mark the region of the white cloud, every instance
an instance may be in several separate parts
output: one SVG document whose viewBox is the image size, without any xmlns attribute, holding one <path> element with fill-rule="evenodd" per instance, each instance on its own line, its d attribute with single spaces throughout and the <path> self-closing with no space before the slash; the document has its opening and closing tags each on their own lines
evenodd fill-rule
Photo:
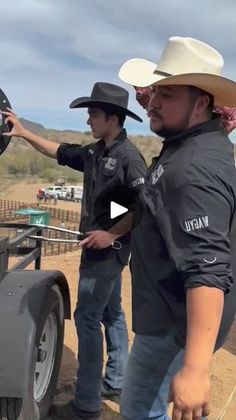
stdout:
<svg viewBox="0 0 236 420">
<path fill-rule="evenodd" d="M 0 3 L 0 49 L 1 53 L 0 68 L 0 86 L 8 95 L 17 112 L 26 118 L 31 118 L 52 127 L 68 128 L 79 127 L 86 129 L 86 114 L 82 112 L 78 114 L 68 108 L 69 104 L 75 97 L 88 95 L 95 81 L 105 81 L 123 84 L 119 80 L 117 75 L 120 65 L 130 57 L 143 57 L 157 62 L 168 37 L 175 35 L 196 37 L 211 44 L 223 54 L 225 61 L 225 74 L 236 80 L 236 60 L 235 51 L 236 27 L 235 23 L 236 3 L 232 0 L 210 0 L 202 0 L 187 2 L 183 0 L 120 0 L 116 2 L 105 0 L 14 0 L 14 2 Z M 132 89 L 128 88 L 131 93 L 130 108 L 141 115 L 145 115 L 136 102 Z M 139 124 L 128 124 L 131 130 L 141 130 Z"/>
</svg>

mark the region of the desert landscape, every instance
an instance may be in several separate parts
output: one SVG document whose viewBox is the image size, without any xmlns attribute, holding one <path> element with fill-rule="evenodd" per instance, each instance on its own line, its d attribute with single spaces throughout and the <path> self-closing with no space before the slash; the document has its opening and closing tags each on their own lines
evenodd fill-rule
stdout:
<svg viewBox="0 0 236 420">
<path fill-rule="evenodd" d="M 212 394 L 212 403 L 211 414 L 208 420 L 236 420 L 236 321 L 232 328 L 229 336 L 224 348 L 217 352 L 212 359 L 211 368 Z M 57 401 L 66 401 L 72 397 L 76 375 L 77 363 L 77 341 L 75 327 L 74 328 L 73 317 L 71 321 L 66 321 L 66 328 L 63 357 L 57 394 L 54 399 Z M 42 265 L 42 269 L 52 269 L 56 268 L 65 274 L 69 283 L 72 305 L 72 311 L 75 306 L 77 293 L 78 271 L 80 256 L 80 250 L 56 256 L 43 258 Z M 0 192 L 0 198 L 10 200 L 17 200 L 31 203 L 36 201 L 36 195 L 39 188 L 44 186 L 41 184 L 31 184 L 20 183 L 16 184 L 11 184 L 6 188 Z M 131 346 L 133 338 L 131 323 L 131 295 L 130 274 L 128 268 L 126 268 L 123 275 L 123 288 L 122 292 L 123 300 L 123 304 L 126 314 L 129 332 L 129 341 Z M 103 420 L 120 420 L 119 407 L 117 404 L 109 402 L 103 402 Z M 65 201 L 57 201 L 57 207 L 72 210 L 79 211 L 79 204 Z"/>
</svg>

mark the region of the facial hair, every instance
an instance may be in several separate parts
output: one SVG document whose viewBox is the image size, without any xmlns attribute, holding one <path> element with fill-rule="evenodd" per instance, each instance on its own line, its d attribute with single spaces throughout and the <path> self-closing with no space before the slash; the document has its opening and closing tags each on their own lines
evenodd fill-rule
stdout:
<svg viewBox="0 0 236 420">
<path fill-rule="evenodd" d="M 190 103 L 189 106 L 188 110 L 180 122 L 177 126 L 173 128 L 169 128 L 164 125 L 158 130 L 152 129 L 151 124 L 150 122 L 150 127 L 151 131 L 155 133 L 157 135 L 165 139 L 166 138 L 174 136 L 180 133 L 185 131 L 189 128 L 189 124 L 194 106 L 194 104 Z M 154 110 L 152 110 L 153 114 L 155 114 L 163 121 L 162 117 Z"/>
</svg>

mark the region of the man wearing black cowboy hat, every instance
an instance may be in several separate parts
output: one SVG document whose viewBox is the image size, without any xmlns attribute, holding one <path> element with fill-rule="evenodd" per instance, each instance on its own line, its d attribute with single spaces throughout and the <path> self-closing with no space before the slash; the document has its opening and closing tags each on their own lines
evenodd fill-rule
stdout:
<svg viewBox="0 0 236 420">
<path fill-rule="evenodd" d="M 94 137 L 100 141 L 82 147 L 75 144 L 58 144 L 44 139 L 31 133 L 22 126 L 13 112 L 5 113 L 8 120 L 14 125 L 10 135 L 22 137 L 43 154 L 56 159 L 60 165 L 66 165 L 76 170 L 84 172 L 84 190 L 81 215 L 80 232 L 90 232 L 82 243 L 83 247 L 80 268 L 80 277 L 78 294 L 79 300 L 75 312 L 75 321 L 79 338 L 79 366 L 74 400 L 65 405 L 53 407 L 53 418 L 58 419 L 76 420 L 83 419 L 100 419 L 101 405 L 101 392 L 106 398 L 118 397 L 121 391 L 128 354 L 128 337 L 125 316 L 121 306 L 121 273 L 128 260 L 129 254 L 129 237 L 119 239 L 123 247 L 118 250 L 111 246 L 116 237 L 107 231 L 99 229 L 95 219 L 94 208 L 96 199 L 102 192 L 108 188 L 122 185 L 138 191 L 144 182 L 146 167 L 144 160 L 137 148 L 127 138 L 126 130 L 122 127 L 127 116 L 141 122 L 140 118 L 128 109 L 128 91 L 116 85 L 107 83 L 95 83 L 90 97 L 80 97 L 71 103 L 70 108 L 88 108 L 88 121 Z M 103 351 L 103 340 L 101 330 L 101 321 L 105 328 L 108 357 L 104 380 L 102 384 Z"/>
</svg>

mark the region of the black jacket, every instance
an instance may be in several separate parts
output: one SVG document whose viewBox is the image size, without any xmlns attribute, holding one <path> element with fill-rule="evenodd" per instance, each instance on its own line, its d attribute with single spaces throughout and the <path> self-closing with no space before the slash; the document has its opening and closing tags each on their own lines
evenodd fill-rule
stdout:
<svg viewBox="0 0 236 420">
<path fill-rule="evenodd" d="M 144 178 L 147 168 L 144 160 L 141 154 L 134 144 L 127 138 L 126 130 L 123 129 L 116 139 L 115 138 L 110 147 L 106 147 L 105 143 L 102 139 L 95 143 L 92 143 L 82 147 L 76 144 L 61 144 L 58 150 L 57 155 L 58 163 L 62 165 L 66 165 L 76 170 L 84 172 L 84 186 L 80 226 L 80 231 L 85 232 L 102 228 L 97 224 L 94 212 L 94 205 L 97 198 L 103 191 L 109 188 L 123 185 L 133 189 L 140 190 L 144 182 Z M 130 251 L 130 235 L 121 238 L 123 245 L 121 250 L 116 251 L 110 247 L 104 250 L 87 250 L 83 252 L 82 261 L 83 266 L 95 263 L 98 259 L 105 258 L 112 258 L 117 255 L 123 264 L 127 264 L 128 258 Z"/>
<path fill-rule="evenodd" d="M 181 344 L 184 345 L 186 332 L 186 289 L 204 285 L 221 289 L 225 294 L 225 309 L 217 346 L 221 342 L 232 322 L 236 304 L 235 287 L 229 292 L 233 283 L 231 259 L 231 251 L 236 256 L 235 231 L 231 240 L 233 222 L 235 215 L 236 193 L 236 174 L 233 151 L 233 146 L 224 131 L 220 129 L 218 119 L 194 127 L 178 136 L 166 139 L 160 157 L 154 159 L 148 171 L 146 181 L 141 194 L 145 207 L 144 216 L 132 235 L 132 255 L 133 309 L 133 328 L 136 333 L 151 335 L 165 334 L 168 329 L 176 326 Z"/>
</svg>

